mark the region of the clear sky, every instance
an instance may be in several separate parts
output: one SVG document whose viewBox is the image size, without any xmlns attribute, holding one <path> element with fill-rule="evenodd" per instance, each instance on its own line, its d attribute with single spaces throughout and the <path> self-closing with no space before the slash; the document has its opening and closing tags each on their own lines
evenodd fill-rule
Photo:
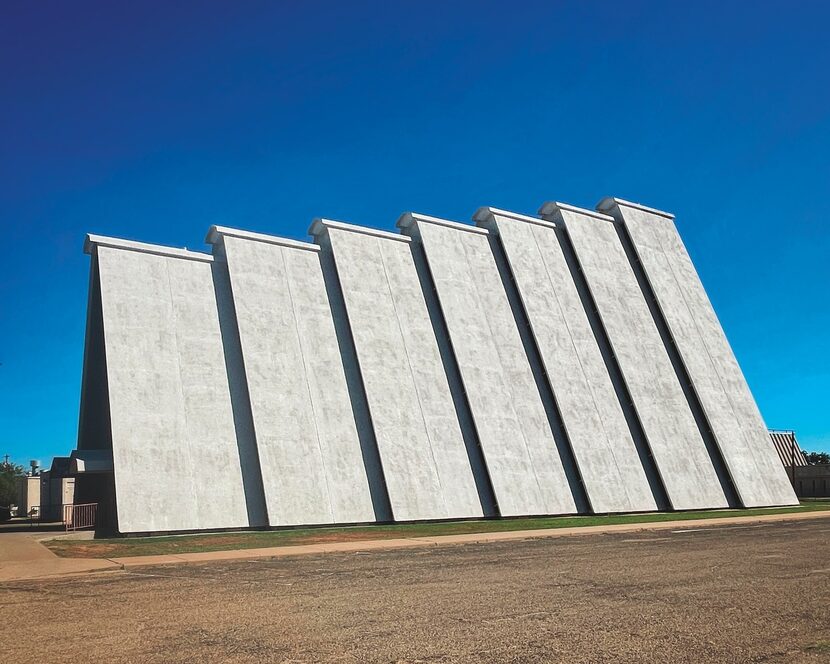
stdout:
<svg viewBox="0 0 830 664">
<path fill-rule="evenodd" d="M 806 449 L 830 451 L 830 230 L 826 219 L 830 189 L 830 4 L 823 2 L 513 2 L 509 3 L 417 2 L 39 2 L 7 0 L 0 8 L 0 218 L 4 251 L 0 266 L 0 452 L 18 461 L 69 453 L 76 442 L 89 261 L 82 251 L 84 233 L 91 232 L 202 250 L 207 226 L 217 223 L 304 239 L 311 218 L 324 216 L 392 230 L 398 214 L 408 209 L 464 221 L 482 204 L 533 214 L 549 198 L 592 208 L 602 196 L 615 195 L 676 213 L 678 225 L 770 428 L 794 428 Z"/>
</svg>

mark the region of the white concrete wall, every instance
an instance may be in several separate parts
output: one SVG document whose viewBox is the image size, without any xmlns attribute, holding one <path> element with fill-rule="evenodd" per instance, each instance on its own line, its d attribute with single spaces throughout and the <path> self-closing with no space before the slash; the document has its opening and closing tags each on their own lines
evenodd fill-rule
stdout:
<svg viewBox="0 0 830 664">
<path fill-rule="evenodd" d="M 209 255 L 93 237 L 87 243 L 99 266 L 112 431 L 113 457 L 119 530 L 124 533 L 242 527 L 249 526 L 234 425 Z"/>
<path fill-rule="evenodd" d="M 476 215 L 477 222 L 499 238 L 557 404 L 593 512 L 655 511 L 656 505 L 647 477 L 592 329 L 570 272 L 554 226 L 551 222 L 483 207 Z"/>
<path fill-rule="evenodd" d="M 735 489 L 745 507 L 796 504 L 797 498 L 774 449 L 770 444 L 766 426 L 703 286 L 670 215 L 615 199 L 605 199 L 600 205 L 602 211 L 612 215 L 626 230 L 667 325 L 724 460 Z"/>
<path fill-rule="evenodd" d="M 224 250 L 217 252 L 217 260 L 226 260 L 235 310 L 270 526 L 374 521 L 375 516 L 330 307 L 316 245 L 216 227 L 208 237 Z"/>
<path fill-rule="evenodd" d="M 326 251 L 332 251 L 350 326 L 394 518 L 398 521 L 482 516 L 482 510 L 469 460 L 427 309 L 415 269 L 407 238 L 335 222 L 318 221 L 311 230 Z"/>
<path fill-rule="evenodd" d="M 575 513 L 576 507 L 545 409 L 491 250 L 487 230 L 419 215 L 404 215 L 398 223 L 404 232 L 414 236 L 422 245 L 448 330 L 499 509 L 502 516 Z"/>
<path fill-rule="evenodd" d="M 587 210 L 549 204 L 542 209 L 546 217 L 560 214 L 605 329 L 648 442 L 672 507 L 679 510 L 726 507 L 728 503 L 712 462 L 655 323 L 617 233 L 613 218 Z"/>
<path fill-rule="evenodd" d="M 585 507 L 583 488 L 595 512 L 649 510 L 667 501 L 676 509 L 724 507 L 733 488 L 746 506 L 794 504 L 796 499 L 767 439 L 763 421 L 670 215 L 613 199 L 602 205 L 619 219 L 559 204 L 546 205 L 547 222 L 495 210 L 480 221 L 500 236 L 500 244 L 484 229 L 420 215 L 405 215 L 399 222 L 405 236 L 321 220 L 314 225 L 315 245 L 226 229 L 215 229 L 216 256 L 90 235 L 86 246 L 93 257 L 90 306 L 96 325 L 89 325 L 84 390 L 79 446 L 108 448 L 111 432 L 119 529 L 125 533 L 352 522 L 475 517 L 493 513 L 493 497 L 503 516 L 572 513 Z M 574 461 L 584 486 L 574 482 Z"/>
</svg>

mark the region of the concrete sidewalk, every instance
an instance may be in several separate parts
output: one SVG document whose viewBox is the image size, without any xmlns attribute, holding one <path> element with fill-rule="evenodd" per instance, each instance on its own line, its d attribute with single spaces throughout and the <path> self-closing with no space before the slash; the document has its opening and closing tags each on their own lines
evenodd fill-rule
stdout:
<svg viewBox="0 0 830 664">
<path fill-rule="evenodd" d="M 133 567 L 296 556 L 301 555 L 365 551 L 516 540 L 535 538 L 553 538 L 584 535 L 670 530 L 691 530 L 705 527 L 799 521 L 811 519 L 830 518 L 830 511 L 668 521 L 660 522 L 477 533 L 437 536 L 340 542 L 207 552 L 127 557 L 117 557 L 109 559 L 80 559 L 60 558 L 27 535 L 30 543 L 12 542 L 10 552 L 7 558 L 6 535 L 0 538 L 0 582 L 55 577 L 108 570 L 118 571 Z M 29 551 L 31 557 L 20 560 Z M 36 551 L 31 545 L 37 546 L 40 550 Z"/>
<path fill-rule="evenodd" d="M 43 533 L 15 533 L 0 533 L 0 582 L 5 581 L 48 577 L 79 573 L 109 568 L 120 569 L 118 565 L 106 560 L 72 559 L 60 558 L 40 543 L 39 539 L 43 537 Z"/>
<path fill-rule="evenodd" d="M 6 563 L 47 561 L 57 559 L 56 555 L 38 542 L 38 536 L 43 536 L 39 533 L 28 533 L 12 532 L 0 534 L 0 564 Z"/>
</svg>

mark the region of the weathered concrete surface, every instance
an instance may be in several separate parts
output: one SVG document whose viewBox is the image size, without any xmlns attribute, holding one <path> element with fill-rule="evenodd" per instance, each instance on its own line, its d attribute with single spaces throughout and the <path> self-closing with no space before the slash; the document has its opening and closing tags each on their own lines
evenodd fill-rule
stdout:
<svg viewBox="0 0 830 664">
<path fill-rule="evenodd" d="M 679 510 L 728 506 L 727 500 L 710 457 L 650 311 L 616 231 L 613 218 L 593 212 L 550 202 L 541 208 L 544 218 L 562 221 L 586 280 L 649 444 L 672 507 Z"/>
<path fill-rule="evenodd" d="M 491 208 L 481 208 L 475 217 L 479 225 L 497 235 L 505 252 L 511 275 L 525 311 L 568 436 L 593 512 L 652 511 L 657 507 L 633 439 L 569 269 L 555 227 L 551 222 Z"/>
<path fill-rule="evenodd" d="M 698 275 L 676 228 L 671 215 L 613 198 L 603 199 L 598 208 L 615 218 L 626 230 L 667 325 L 723 458 L 741 503 L 747 507 L 796 504 L 797 499 L 775 450 L 769 442 L 767 428 Z"/>
<path fill-rule="evenodd" d="M 91 236 L 86 244 L 99 268 L 110 409 L 118 523 L 121 532 L 169 531 L 249 526 L 211 267 L 212 258 L 204 254 Z"/>
<path fill-rule="evenodd" d="M 422 245 L 449 334 L 501 516 L 574 513 L 576 507 L 545 409 L 491 250 L 487 230 L 419 215 L 407 214 L 397 224 Z"/>
<path fill-rule="evenodd" d="M 436 519 L 481 516 L 482 509 L 467 452 L 433 330 L 411 254 L 408 238 L 341 223 L 320 220 L 312 226 L 311 232 L 326 251 L 332 252 L 344 301 L 393 514 L 396 520 Z"/>
<path fill-rule="evenodd" d="M 226 262 L 232 292 L 269 521 L 270 526 L 374 521 L 375 517 L 342 362 L 316 245 L 214 226 L 209 236 L 218 262 Z"/>
</svg>

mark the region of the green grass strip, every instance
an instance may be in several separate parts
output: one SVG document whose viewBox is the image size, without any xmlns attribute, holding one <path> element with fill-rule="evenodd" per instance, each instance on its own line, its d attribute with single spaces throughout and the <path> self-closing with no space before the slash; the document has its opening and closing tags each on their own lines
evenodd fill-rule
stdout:
<svg viewBox="0 0 830 664">
<path fill-rule="evenodd" d="M 626 524 L 649 523 L 669 521 L 691 521 L 699 519 L 825 511 L 830 510 L 830 501 L 806 501 L 794 507 L 680 512 L 499 519 L 338 527 L 296 528 L 266 531 L 253 531 L 146 537 L 136 537 L 87 540 L 55 539 L 44 543 L 56 554 L 63 557 L 88 558 L 100 558 L 201 552 L 348 541 L 421 537 L 445 535 Z"/>
</svg>

